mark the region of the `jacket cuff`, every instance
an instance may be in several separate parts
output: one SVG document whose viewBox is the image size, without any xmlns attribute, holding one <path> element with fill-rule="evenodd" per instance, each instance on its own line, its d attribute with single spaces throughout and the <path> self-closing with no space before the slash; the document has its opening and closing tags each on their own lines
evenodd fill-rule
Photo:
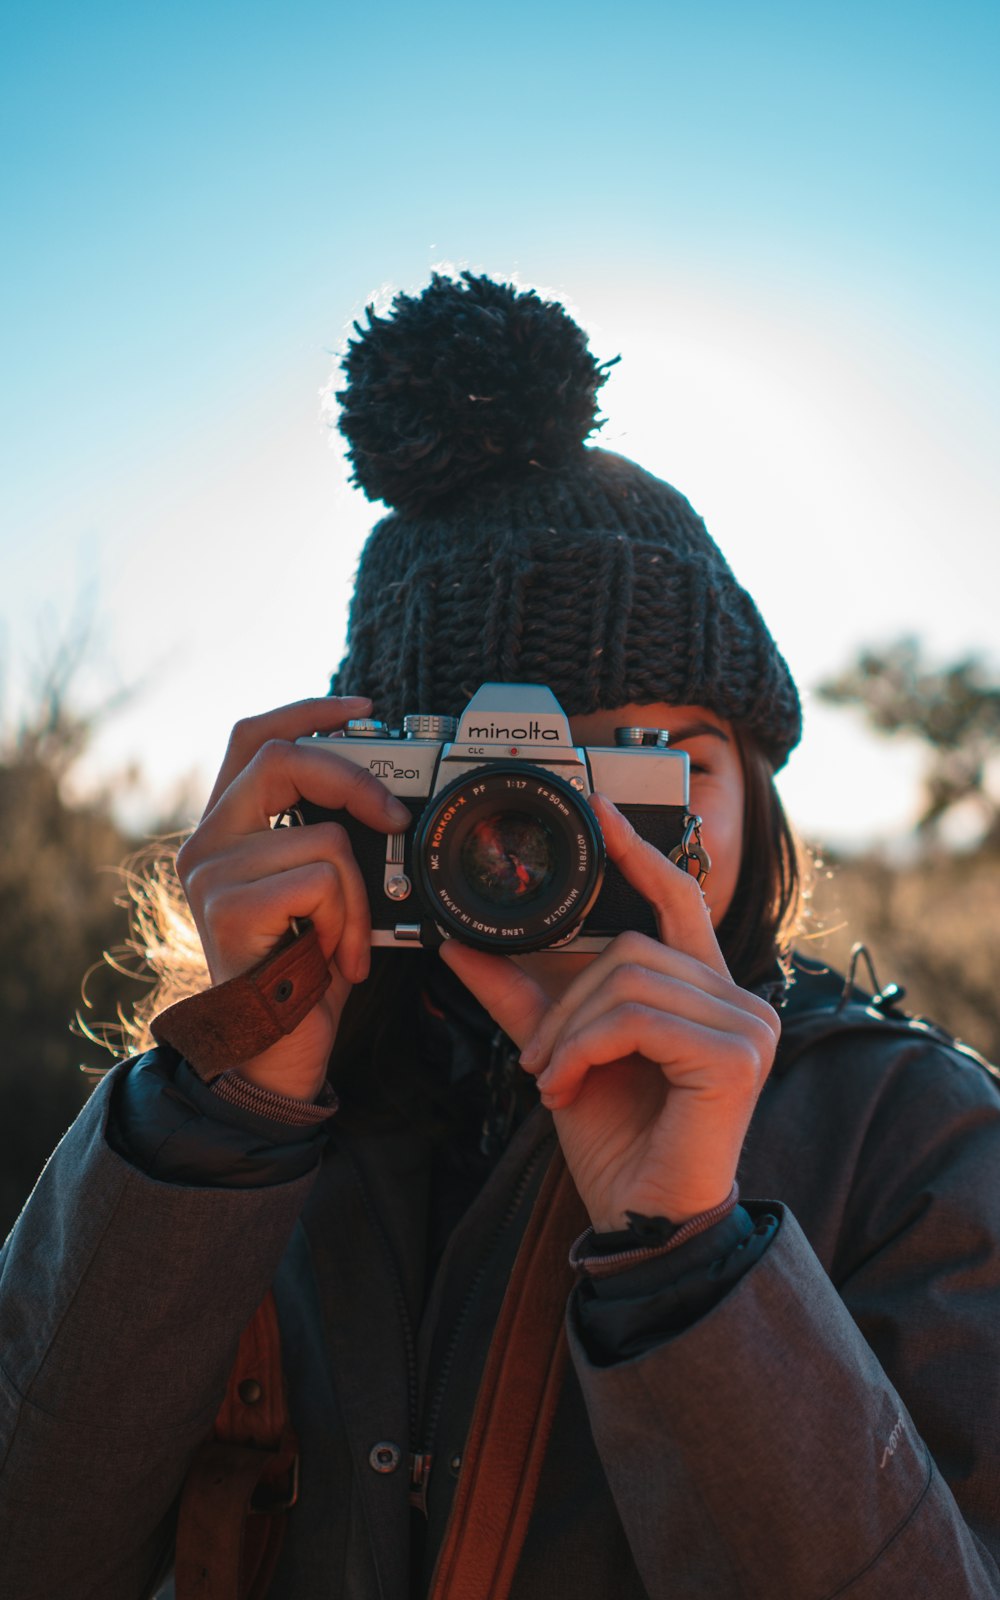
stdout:
<svg viewBox="0 0 1000 1600">
<path fill-rule="evenodd" d="M 310 925 L 303 932 L 287 935 L 264 960 L 243 974 L 171 1005 L 152 1020 L 149 1028 L 157 1043 L 170 1045 L 190 1063 L 196 1073 L 206 1083 L 266 1050 L 295 1030 L 326 992 L 332 977 L 314 928 Z"/>
<path fill-rule="evenodd" d="M 304 1102 L 264 1088 L 241 1076 L 237 1069 L 231 1069 L 214 1080 L 210 1086 L 211 1092 L 221 1100 L 265 1118 L 290 1126 L 313 1126 L 328 1121 L 339 1108 L 339 1098 L 328 1081 L 313 1102 Z"/>
<path fill-rule="evenodd" d="M 578 1285 L 575 1297 L 577 1329 L 589 1360 L 597 1367 L 606 1367 L 643 1355 L 694 1325 L 718 1305 L 761 1257 L 778 1231 L 778 1221 L 768 1209 L 755 1217 L 739 1205 L 726 1216 L 670 1252 L 639 1258 L 632 1267 L 599 1277 L 584 1278 Z"/>
<path fill-rule="evenodd" d="M 571 1248 L 569 1262 L 573 1269 L 584 1276 L 603 1277 L 674 1251 L 726 1218 L 738 1204 L 739 1184 L 735 1183 L 723 1202 L 680 1223 L 672 1223 L 664 1217 L 650 1217 L 627 1211 L 629 1226 L 624 1230 L 612 1233 L 598 1233 L 591 1226 L 580 1236 Z"/>
<path fill-rule="evenodd" d="M 329 1120 L 304 1126 L 284 1123 L 224 1100 L 200 1080 L 188 1064 L 168 1048 L 159 1048 L 124 1066 L 115 1084 L 105 1136 L 110 1147 L 132 1165 L 155 1179 L 173 1184 L 222 1188 L 264 1187 L 293 1181 L 317 1166 L 323 1152 Z"/>
</svg>

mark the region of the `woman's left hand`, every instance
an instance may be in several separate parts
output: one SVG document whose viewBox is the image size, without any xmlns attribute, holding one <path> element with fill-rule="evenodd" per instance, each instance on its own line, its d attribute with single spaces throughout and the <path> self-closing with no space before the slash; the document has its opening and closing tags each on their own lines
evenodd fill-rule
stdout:
<svg viewBox="0 0 1000 1600">
<path fill-rule="evenodd" d="M 778 1016 L 766 1002 L 736 985 L 728 972 L 698 882 L 639 837 L 611 802 L 593 797 L 610 858 L 654 908 L 661 942 L 632 931 L 618 935 L 553 1001 L 515 962 L 448 941 L 441 956 L 522 1050 L 522 1065 L 537 1078 L 543 1103 L 551 1108 L 566 1161 L 596 1231 L 623 1229 L 627 1210 L 680 1222 L 722 1203 L 730 1192 L 749 1120 L 773 1061 L 780 1030 Z"/>
</svg>

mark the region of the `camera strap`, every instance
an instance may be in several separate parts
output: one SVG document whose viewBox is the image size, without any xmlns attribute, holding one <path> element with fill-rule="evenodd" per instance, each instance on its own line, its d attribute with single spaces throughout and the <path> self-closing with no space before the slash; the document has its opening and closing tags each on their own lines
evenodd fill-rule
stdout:
<svg viewBox="0 0 1000 1600">
<path fill-rule="evenodd" d="M 491 1342 L 463 1455 L 461 1471 L 430 1590 L 430 1600 L 506 1600 L 526 1536 L 568 1356 L 565 1328 L 566 1303 L 574 1280 L 567 1253 L 577 1230 L 589 1222 L 558 1145 L 550 1162 L 518 1252 Z"/>
<path fill-rule="evenodd" d="M 209 1084 L 222 1074 L 263 1051 L 293 1031 L 320 1000 L 331 982 L 331 973 L 313 926 L 303 922 L 287 934 L 261 962 L 243 974 L 180 1000 L 156 1015 L 149 1026 L 156 1043 L 170 1045 L 184 1056 L 202 1080 Z"/>
</svg>

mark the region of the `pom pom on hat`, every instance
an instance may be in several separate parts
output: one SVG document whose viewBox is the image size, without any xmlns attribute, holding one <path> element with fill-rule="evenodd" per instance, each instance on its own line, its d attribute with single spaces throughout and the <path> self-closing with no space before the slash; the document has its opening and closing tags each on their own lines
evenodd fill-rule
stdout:
<svg viewBox="0 0 1000 1600">
<path fill-rule="evenodd" d="M 480 480 L 505 478 L 535 466 L 553 470 L 572 458 L 599 424 L 597 394 L 614 362 L 597 363 L 582 331 L 558 303 L 543 301 L 537 294 L 465 272 L 458 281 L 436 274 L 420 297 L 397 294 L 385 318 L 367 307 L 367 327 L 357 324 L 342 365 L 348 385 L 336 395 L 342 409 L 339 426 L 348 441 L 354 481 L 371 500 L 381 500 L 401 512 L 418 513 Z"/>
<path fill-rule="evenodd" d="M 801 715 L 795 683 L 750 596 L 742 589 L 699 516 L 680 492 L 626 459 L 583 443 L 598 424 L 597 395 L 612 363 L 598 364 L 584 335 L 562 306 L 488 278 L 464 274 L 459 281 L 437 275 L 418 298 L 398 293 L 385 317 L 370 310 L 343 358 L 347 385 L 337 396 L 357 486 L 392 509 L 372 532 L 359 563 L 345 655 L 333 679 L 332 693 L 370 695 L 377 715 L 396 727 L 407 711 L 457 715 L 483 681 L 548 683 L 569 715 L 633 704 L 704 705 L 750 732 L 777 768 L 800 737 Z"/>
</svg>

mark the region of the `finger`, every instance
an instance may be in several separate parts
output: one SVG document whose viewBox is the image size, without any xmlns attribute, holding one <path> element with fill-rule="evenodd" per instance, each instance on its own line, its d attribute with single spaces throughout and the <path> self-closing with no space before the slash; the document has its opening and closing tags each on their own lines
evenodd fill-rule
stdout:
<svg viewBox="0 0 1000 1600">
<path fill-rule="evenodd" d="M 739 1003 L 741 992 L 732 985 L 727 995 L 721 996 L 665 973 L 630 963 L 617 968 L 566 1016 L 553 1036 L 547 1017 L 539 1034 L 548 1036 L 546 1044 L 527 1061 L 522 1056 L 522 1064 L 538 1076 L 544 1070 L 547 1060 L 559 1056 L 563 1042 L 575 1036 L 608 1013 L 636 1006 L 663 1013 L 666 1017 L 690 1022 L 722 1034 L 731 1033 L 755 1040 L 762 1054 L 773 1052 L 776 1036 L 765 1020 Z"/>
<path fill-rule="evenodd" d="M 600 823 L 608 854 L 629 883 L 642 894 L 654 910 L 660 937 L 666 944 L 686 952 L 728 978 L 728 970 L 712 925 L 710 912 L 696 878 L 671 862 L 637 833 L 630 823 L 606 797 L 594 793 L 590 801 Z"/>
<path fill-rule="evenodd" d="M 371 709 L 371 701 L 366 697 L 341 697 L 325 696 L 305 699 L 237 722 L 232 731 L 224 759 L 203 815 L 207 816 L 236 777 L 249 763 L 266 742 L 273 739 L 291 740 L 317 732 L 332 732 L 342 727 L 349 719 L 366 715 Z"/>
<path fill-rule="evenodd" d="M 330 811 L 345 810 L 366 825 L 383 832 L 400 831 L 411 823 L 411 815 L 406 806 L 366 769 L 344 759 L 331 750 L 270 739 L 226 789 L 198 830 L 208 844 L 227 835 L 258 832 L 270 827 L 270 819 L 305 799 Z"/>
<path fill-rule="evenodd" d="M 248 965 L 262 959 L 287 932 L 291 920 L 307 919 L 313 924 L 325 957 L 330 960 L 342 939 L 345 911 L 337 867 L 328 862 L 314 862 L 247 884 L 229 884 L 214 891 L 206 900 L 205 913 L 210 932 L 207 950 L 212 978 L 217 983 L 246 970 Z"/>
<path fill-rule="evenodd" d="M 183 874 L 184 890 L 197 918 L 204 918 L 206 901 L 215 893 L 229 885 L 248 884 L 319 861 L 327 861 L 337 869 L 340 891 L 344 902 L 343 933 L 335 953 L 338 970 L 351 982 L 362 982 L 370 969 L 370 909 L 364 882 L 344 828 L 329 821 L 304 828 L 270 830 L 265 834 L 245 835 L 224 852 L 210 856 Z"/>
<path fill-rule="evenodd" d="M 741 1008 L 768 1024 L 776 1039 L 781 1029 L 777 1014 L 762 1000 L 737 986 L 731 978 L 687 954 L 634 931 L 629 931 L 618 936 L 581 972 L 558 1000 L 553 1003 L 522 1052 L 521 1062 L 529 1071 L 538 1071 L 547 1057 L 558 1035 L 581 1007 L 622 967 L 649 970 Z"/>
<path fill-rule="evenodd" d="M 444 963 L 456 974 L 504 1032 L 519 1046 L 538 1026 L 549 1002 L 542 988 L 508 958 L 477 950 L 453 940 L 446 940 L 439 952 Z"/>
<path fill-rule="evenodd" d="M 649 1061 L 651 1070 L 660 1069 L 671 1086 L 700 1094 L 705 1099 L 753 1105 L 763 1085 L 771 1060 L 762 1057 L 754 1042 L 741 1034 L 724 1033 L 638 1005 L 617 1007 L 565 1040 L 538 1081 L 546 1105 L 553 1109 L 564 1109 L 576 1099 L 590 1070 L 638 1055 Z"/>
</svg>

